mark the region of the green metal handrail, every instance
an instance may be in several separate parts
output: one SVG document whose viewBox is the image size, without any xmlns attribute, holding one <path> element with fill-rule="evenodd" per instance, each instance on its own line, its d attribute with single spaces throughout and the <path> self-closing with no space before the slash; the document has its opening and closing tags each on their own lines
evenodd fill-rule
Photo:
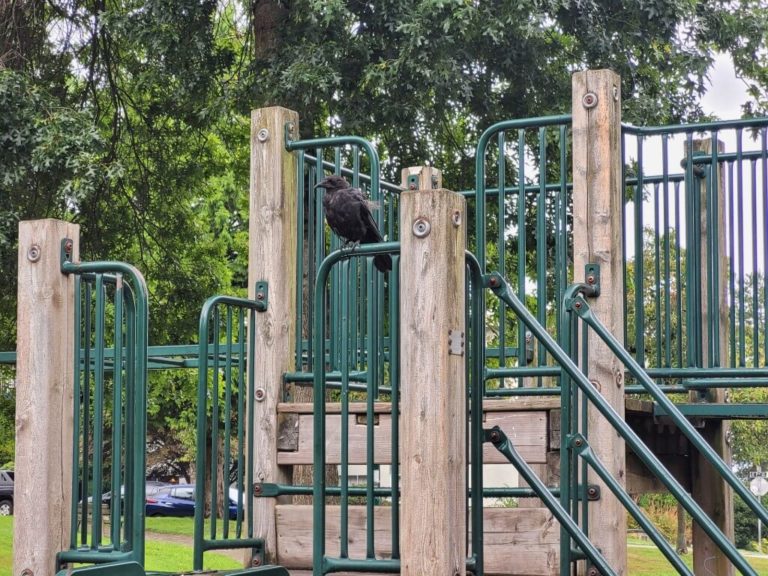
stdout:
<svg viewBox="0 0 768 576">
<path fill-rule="evenodd" d="M 548 348 L 553 357 L 587 398 L 594 405 L 649 469 L 659 479 L 714 542 L 742 573 L 752 576 L 757 576 L 755 572 L 738 552 L 733 544 L 727 540 L 714 523 L 701 509 L 693 499 L 664 467 L 650 449 L 642 442 L 618 413 L 611 407 L 569 356 L 567 352 L 561 348 L 515 295 L 504 278 L 495 273 L 488 276 L 488 285 L 499 298 L 503 298 L 526 325 Z M 638 370 L 638 378 L 642 378 L 642 368 L 634 362 L 618 341 L 600 324 L 589 311 L 585 300 L 580 296 L 576 296 L 564 308 L 579 314 L 582 319 L 591 315 L 591 320 L 596 322 L 593 327 L 619 358 L 629 368 Z M 681 429 L 693 428 L 673 405 L 668 407 L 671 414 L 675 413 Z M 643 383 L 649 392 L 655 395 L 662 396 L 651 379 L 645 376 Z M 713 450 L 697 435 L 698 441 L 690 440 L 697 446 L 702 443 L 702 452 L 708 452 L 711 457 Z M 561 484 L 561 499 L 563 494 L 563 488 L 567 484 Z M 713 460 L 719 460 L 715 453 Z M 763 512 L 758 516 L 762 517 L 767 513 Z M 740 495 L 745 489 L 741 486 Z"/>
<path fill-rule="evenodd" d="M 263 551 L 263 538 L 254 538 L 253 512 L 254 484 L 255 479 L 253 469 L 255 376 L 252 368 L 255 364 L 256 313 L 265 311 L 268 305 L 263 301 L 219 295 L 207 299 L 201 310 L 199 325 L 199 356 L 201 360 L 198 375 L 196 472 L 193 567 L 197 571 L 203 570 L 204 553 L 211 550 L 241 548 L 251 548 L 257 556 Z M 230 471 L 233 467 L 231 456 L 233 440 L 236 447 L 235 467 L 237 500 L 235 504 L 234 535 L 230 535 Z M 207 536 L 204 527 L 207 494 L 210 511 L 210 527 Z M 225 481 L 224 495 L 218 493 L 219 473 Z M 218 511 L 218 500 L 224 501 L 224 511 Z M 222 451 L 220 468 L 218 452 L 221 447 Z M 246 441 L 246 423 L 252 423 L 248 428 Z M 237 430 L 230 430 L 234 421 Z M 221 520 L 221 534 L 217 529 Z"/>
<path fill-rule="evenodd" d="M 70 549 L 57 553 L 57 563 L 102 563 L 124 561 L 144 562 L 145 469 L 148 312 L 148 294 L 144 278 L 136 268 L 121 262 L 75 263 L 71 261 L 71 243 L 66 239 L 62 244 L 61 273 L 75 275 L 75 285 L 74 392 L 74 427 Z M 105 464 L 104 457 L 106 400 L 105 355 L 107 337 L 107 286 L 114 290 L 112 332 L 114 355 L 112 381 L 111 520 L 110 543 L 102 542 L 101 507 Z M 88 512 L 92 508 L 91 533 L 88 529 Z M 89 465 L 91 449 L 93 453 L 93 466 Z M 78 531 L 78 512 L 81 524 Z"/>
</svg>

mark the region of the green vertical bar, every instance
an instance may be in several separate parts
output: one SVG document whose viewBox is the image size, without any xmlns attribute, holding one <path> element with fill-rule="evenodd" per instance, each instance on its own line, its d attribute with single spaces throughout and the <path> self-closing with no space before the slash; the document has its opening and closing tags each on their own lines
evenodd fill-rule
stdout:
<svg viewBox="0 0 768 576">
<path fill-rule="evenodd" d="M 308 250 L 307 256 L 308 300 L 308 316 L 307 323 L 308 327 L 307 350 L 307 368 L 314 371 L 314 361 L 313 357 L 314 349 L 312 345 L 314 325 L 314 305 L 315 299 L 314 295 L 315 285 L 313 281 L 317 272 L 316 263 L 316 254 L 317 249 L 315 243 L 316 237 L 315 230 L 317 222 L 315 211 L 317 203 L 314 197 L 322 193 L 313 186 L 320 181 L 322 174 L 322 166 L 321 159 L 316 159 L 316 165 L 314 171 L 310 170 L 310 174 L 307 206 L 308 210 L 307 221 L 307 240 Z"/>
<path fill-rule="evenodd" d="M 627 212 L 626 208 L 630 202 L 627 193 L 627 158 L 626 141 L 627 135 L 622 128 L 621 135 L 621 201 L 622 205 L 621 216 L 621 230 L 622 276 L 625 281 L 625 285 L 629 285 L 628 263 L 629 262 L 627 232 L 628 228 L 627 223 Z M 630 314 L 634 317 L 634 310 L 631 310 L 628 301 L 628 290 L 625 290 L 622 296 L 623 317 L 625 320 L 623 327 L 623 342 L 625 347 L 630 351 L 631 345 L 629 338 L 629 326 Z M 557 300 L 563 305 L 563 301 L 560 295 Z"/>
<path fill-rule="evenodd" d="M 739 357 L 739 366 L 746 366 L 745 315 L 745 280 L 744 257 L 744 237 L 742 233 L 737 236 L 739 242 L 738 255 L 738 274 L 739 278 L 738 307 Z M 739 127 L 736 131 L 737 139 L 737 158 L 736 162 L 737 174 L 737 200 L 738 208 L 737 212 L 738 220 L 738 229 L 744 232 L 744 189 L 743 166 L 741 159 L 743 155 L 742 150 L 742 131 Z"/>
<path fill-rule="evenodd" d="M 95 550 L 101 545 L 102 536 L 101 531 L 102 512 L 101 505 L 101 495 L 103 491 L 103 445 L 104 423 L 104 355 L 105 315 L 105 290 L 102 274 L 97 274 L 95 286 L 96 304 L 95 316 L 94 361 L 94 378 L 95 390 L 94 395 L 93 476 L 92 503 L 92 529 L 91 548 Z"/>
<path fill-rule="evenodd" d="M 660 208 L 659 183 L 653 184 L 654 194 L 654 273 L 655 291 L 654 300 L 655 316 L 656 366 L 662 366 L 662 340 L 666 339 L 662 333 L 662 327 L 661 294 L 662 290 L 661 283 L 661 263 L 660 230 L 661 226 L 660 221 Z"/>
<path fill-rule="evenodd" d="M 571 500 L 572 451 L 568 438 L 574 432 L 573 427 L 572 396 L 571 379 L 567 373 L 563 372 L 560 379 L 561 389 L 560 472 L 560 503 L 565 510 L 571 512 L 573 507 Z M 564 353 L 575 360 L 573 351 L 577 330 L 577 319 L 567 307 L 563 306 L 561 310 L 563 333 L 561 344 Z M 570 573 L 571 557 L 571 538 L 566 528 L 561 523 L 560 534 L 560 575 L 566 575 Z"/>
<path fill-rule="evenodd" d="M 400 559 L 399 538 L 399 480 L 400 476 L 399 469 L 399 402 L 400 368 L 399 346 L 400 340 L 399 305 L 399 255 L 393 255 L 393 268 L 390 274 L 390 291 L 391 295 L 390 302 L 390 378 L 391 400 L 391 451 L 392 455 L 391 468 L 392 503 L 391 519 L 392 525 L 392 559 Z"/>
<path fill-rule="evenodd" d="M 768 279 L 764 277 L 768 272 L 768 129 L 764 127 L 761 130 L 761 159 L 763 190 L 763 208 L 762 212 L 763 216 L 762 226 L 763 234 L 763 264 L 764 278 L 763 309 L 768 313 Z M 768 360 L 768 322 L 765 322 L 763 339 L 764 343 L 764 357 Z"/>
<path fill-rule="evenodd" d="M 557 325 L 556 329 L 558 340 L 562 341 L 563 336 L 560 310 L 562 306 L 564 294 L 568 283 L 567 273 L 568 269 L 567 251 L 568 247 L 567 224 L 567 177 L 568 173 L 567 164 L 567 128 L 564 124 L 559 127 L 560 141 L 560 175 L 559 188 L 556 199 L 556 207 L 555 224 L 556 228 L 555 241 L 556 258 L 555 263 L 555 314 Z M 622 195 L 626 187 L 622 185 Z M 625 211 L 622 210 L 622 218 Z M 622 230 L 627 229 L 622 226 Z M 624 137 L 622 134 L 622 143 Z M 624 236 L 621 241 L 624 242 Z M 621 260 L 625 262 L 625 258 Z"/>
<path fill-rule="evenodd" d="M 671 351 L 672 333 L 671 322 L 672 318 L 671 301 L 671 286 L 670 249 L 669 198 L 669 179 L 668 134 L 662 134 L 661 138 L 662 144 L 662 175 L 663 197 L 663 223 L 664 285 L 664 367 L 672 367 Z"/>
<path fill-rule="evenodd" d="M 526 241 L 527 228 L 525 218 L 526 199 L 525 190 L 525 133 L 524 129 L 518 129 L 518 212 L 517 216 L 518 234 L 518 295 L 525 302 L 526 294 L 526 256 L 527 252 Z M 523 366 L 527 365 L 526 342 L 526 332 L 524 324 L 518 321 L 518 335 L 517 339 L 518 347 L 518 365 Z M 522 388 L 522 378 L 519 384 Z"/>
<path fill-rule="evenodd" d="M 735 271 L 736 254 L 735 233 L 735 203 L 734 174 L 734 167 L 733 162 L 728 162 L 728 184 L 727 188 L 728 192 L 729 234 L 729 293 L 731 296 L 731 303 L 729 307 L 729 328 L 730 332 L 729 339 L 730 344 L 729 349 L 729 363 L 731 367 L 735 367 L 737 363 L 736 345 L 737 341 L 736 334 L 736 304 L 735 300 L 736 296 Z"/>
<path fill-rule="evenodd" d="M 75 274 L 74 281 L 74 348 L 72 352 L 74 357 L 73 382 L 73 397 L 74 401 L 73 414 L 72 489 L 70 535 L 72 549 L 76 548 L 78 543 L 78 500 L 82 500 L 82 518 L 87 518 L 85 491 L 81 480 L 84 476 L 80 458 L 80 439 L 81 429 L 85 430 L 81 421 L 81 349 L 83 336 L 82 331 L 82 288 L 80 276 Z"/>
<path fill-rule="evenodd" d="M 686 134 L 685 160 L 686 204 L 686 275 L 687 341 L 688 366 L 698 366 L 698 359 L 696 343 L 698 336 L 696 329 L 696 310 L 699 303 L 696 294 L 696 284 L 699 280 L 697 272 L 697 250 L 693 248 L 699 246 L 696 237 L 696 223 L 700 214 L 697 210 L 696 198 L 698 194 L 696 190 L 696 184 L 694 180 L 692 159 L 693 151 L 691 132 Z"/>
<path fill-rule="evenodd" d="M 497 250 L 498 258 L 498 272 L 506 278 L 506 216 L 505 212 L 506 198 L 506 165 L 505 142 L 505 131 L 500 131 L 498 135 L 498 193 L 497 198 L 498 220 Z M 506 334 L 507 322 L 506 303 L 499 301 L 499 327 L 498 331 L 499 349 L 498 364 L 502 367 L 507 366 L 506 351 Z"/>
<path fill-rule="evenodd" d="M 208 377 L 209 364 L 208 349 L 210 335 L 208 302 L 207 301 L 200 314 L 198 335 L 199 349 L 198 356 L 199 360 L 197 396 L 196 449 L 196 480 L 194 530 L 193 568 L 197 572 L 203 570 L 204 508 L 207 433 Z"/>
<path fill-rule="evenodd" d="M 211 493 L 212 497 L 210 523 L 210 539 L 217 539 L 217 521 L 218 511 L 217 507 L 218 461 L 219 409 L 220 369 L 219 365 L 220 359 L 220 338 L 221 324 L 218 304 L 213 310 L 212 332 L 213 354 L 212 388 L 211 395 L 211 452 L 210 471 Z"/>
<path fill-rule="evenodd" d="M 305 167 L 304 163 L 305 152 L 301 149 L 297 154 L 297 232 L 296 287 L 296 331 L 295 364 L 298 371 L 303 371 L 305 367 L 303 359 L 304 325 L 303 311 L 304 301 L 304 268 L 305 246 Z"/>
<path fill-rule="evenodd" d="M 224 505 L 222 512 L 222 537 L 226 540 L 229 536 L 229 473 L 230 469 L 231 425 L 232 417 L 231 413 L 232 401 L 232 339 L 233 335 L 232 326 L 232 306 L 226 305 L 226 312 L 225 371 L 224 376 L 225 393 L 224 406 L 224 428 L 223 467 L 221 471 L 224 486 L 222 498 Z M 212 494 L 218 495 L 217 486 L 212 486 Z M 212 504 L 216 506 L 217 497 Z"/>
<path fill-rule="evenodd" d="M 256 311 L 252 309 L 249 314 L 248 330 L 249 334 L 248 340 L 247 375 L 248 380 L 247 389 L 247 422 L 254 422 L 255 374 L 255 369 L 257 358 L 255 347 L 257 329 Z M 253 538 L 254 530 L 253 506 L 255 477 L 254 470 L 254 430 L 255 426 L 249 425 L 247 432 L 246 476 L 247 514 L 247 538 Z M 313 284 L 311 278 L 308 283 L 311 290 Z M 312 343 L 310 339 L 308 347 L 311 351 Z"/>
<path fill-rule="evenodd" d="M 244 502 L 243 498 L 244 484 L 243 480 L 245 464 L 244 454 L 245 438 L 244 430 L 246 421 L 252 422 L 246 419 L 245 412 L 246 384 L 246 349 L 245 316 L 247 309 L 241 305 L 238 309 L 238 363 L 237 372 L 238 376 L 237 401 L 237 436 L 238 440 L 237 455 L 237 505 L 236 534 L 237 538 L 242 538 L 242 529 Z M 302 340 L 299 334 L 301 323 L 297 327 L 298 340 Z"/>
<path fill-rule="evenodd" d="M 330 366 L 331 370 L 337 370 L 339 365 L 341 352 L 339 349 L 340 313 L 340 308 L 343 296 L 344 287 L 340 284 L 340 267 L 334 267 L 331 271 L 330 310 L 330 323 L 329 346 Z M 341 151 L 339 147 L 334 147 L 334 175 L 341 175 Z M 341 247 L 341 242 L 339 237 L 331 231 L 330 234 L 330 251 L 335 251 Z"/>
<path fill-rule="evenodd" d="M 547 271 L 546 267 L 547 261 L 547 239 L 548 241 L 546 214 L 547 153 L 546 142 L 546 128 L 541 127 L 539 131 L 539 189 L 537 211 L 537 223 L 536 227 L 537 235 L 537 317 L 542 326 L 547 326 Z M 547 364 L 547 353 L 543 343 L 538 341 L 538 365 L 543 366 Z M 538 377 L 538 385 L 542 387 L 542 379 Z"/>
<path fill-rule="evenodd" d="M 374 470 L 374 407 L 376 382 L 373 368 L 376 362 L 376 351 L 373 347 L 374 322 L 375 314 L 372 304 L 373 295 L 368 300 L 367 310 L 368 320 L 367 345 L 366 352 L 367 362 L 366 415 L 367 419 L 366 426 L 366 558 L 375 559 L 374 532 L 374 488 L 373 484 Z M 376 280 L 374 276 L 375 272 L 371 258 L 366 258 L 366 265 L 370 291 L 369 295 L 373 293 Z"/>
<path fill-rule="evenodd" d="M 112 427 L 113 431 L 112 454 L 112 475 L 111 488 L 112 492 L 111 505 L 111 541 L 117 550 L 120 543 L 122 495 L 121 487 L 123 483 L 121 479 L 122 455 L 122 428 L 123 424 L 122 413 L 122 394 L 123 384 L 122 380 L 123 348 L 122 332 L 123 328 L 123 277 L 117 274 L 114 300 L 115 304 L 114 321 L 114 354 Z"/>
<path fill-rule="evenodd" d="M 341 275 L 342 285 L 346 291 L 341 312 L 341 347 L 343 351 L 341 361 L 341 442 L 340 492 L 340 558 L 348 558 L 349 529 L 349 503 L 348 499 L 349 477 L 349 310 L 351 306 L 351 290 L 349 290 L 349 261 L 344 261 L 341 267 Z"/>
<path fill-rule="evenodd" d="M 643 135 L 636 135 L 636 141 L 638 153 L 637 166 L 637 181 L 634 196 L 635 270 L 635 301 L 634 305 L 635 313 L 635 339 L 636 357 L 639 364 L 643 365 L 645 361 L 645 345 L 644 334 L 645 318 L 643 296 L 644 298 L 644 262 L 643 253 L 644 249 L 643 234 L 643 201 L 644 179 L 643 148 Z"/>
<path fill-rule="evenodd" d="M 752 209 L 751 222 L 752 226 L 751 230 L 752 246 L 752 313 L 753 333 L 753 366 L 757 368 L 760 364 L 760 356 L 759 335 L 760 329 L 759 308 L 758 257 L 758 240 L 759 234 L 757 216 L 758 207 L 757 202 L 757 159 L 750 160 L 751 170 L 751 193 Z"/>
<path fill-rule="evenodd" d="M 90 414 L 91 410 L 90 406 L 91 384 L 90 380 L 91 372 L 91 342 L 92 305 L 92 291 L 90 281 L 86 280 L 85 301 L 85 322 L 83 344 L 83 385 L 82 390 L 83 398 L 82 405 L 83 457 L 81 495 L 82 499 L 81 522 L 81 544 L 85 545 L 88 540 L 88 506 L 87 497 L 89 489 L 90 469 L 88 454 L 90 454 L 90 433 L 91 419 Z"/>
<path fill-rule="evenodd" d="M 126 329 L 126 409 L 125 413 L 126 427 L 125 433 L 126 437 L 125 504 L 125 522 L 124 533 L 126 539 L 132 547 L 134 536 L 138 532 L 137 523 L 133 513 L 134 509 L 134 488 L 132 484 L 136 475 L 137 459 L 137 451 L 146 449 L 137 443 L 136 404 L 138 393 L 137 389 L 140 379 L 137 373 L 137 321 L 137 302 L 130 285 L 126 285 L 125 293 Z"/>
</svg>

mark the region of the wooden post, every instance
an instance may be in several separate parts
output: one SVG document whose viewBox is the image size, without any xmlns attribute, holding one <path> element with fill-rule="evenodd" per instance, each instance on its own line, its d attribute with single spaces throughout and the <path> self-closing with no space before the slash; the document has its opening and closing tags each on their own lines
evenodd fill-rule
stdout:
<svg viewBox="0 0 768 576">
<path fill-rule="evenodd" d="M 412 191 L 421 190 L 437 189 L 442 188 L 442 174 L 440 170 L 429 166 L 417 166 L 405 168 L 401 170 L 401 185 L 403 189 Z"/>
<path fill-rule="evenodd" d="M 403 511 L 401 528 L 402 575 L 407 576 L 465 575 L 466 541 L 465 419 L 466 399 L 464 359 L 465 341 L 465 263 L 466 229 L 465 199 L 460 195 L 443 189 L 403 192 L 401 199 L 401 275 L 400 300 L 402 377 L 402 445 L 401 462 Z"/>
<path fill-rule="evenodd" d="M 73 255 L 76 261 L 79 254 L 79 225 L 48 219 L 19 223 L 17 323 L 16 408 L 16 441 L 13 564 L 13 575 L 49 576 L 54 573 L 56 553 L 69 548 L 72 488 L 72 472 L 74 341 L 74 280 L 60 272 L 61 241 L 65 238 L 73 240 Z"/>
<path fill-rule="evenodd" d="M 256 397 L 249 400 L 255 407 L 254 422 L 249 424 L 254 429 L 254 476 L 256 482 L 290 483 L 290 470 L 277 465 L 277 404 L 280 400 L 283 374 L 295 368 L 297 237 L 297 164 L 295 155 L 284 149 L 284 126 L 291 121 L 297 134 L 298 128 L 298 113 L 278 107 L 253 110 L 251 121 L 251 157 L 249 255 L 249 298 L 256 298 L 256 282 L 268 282 L 268 307 L 265 312 L 257 314 L 255 378 Z M 265 540 L 266 563 L 277 563 L 277 551 L 274 498 L 254 498 L 254 536 Z"/>
<path fill-rule="evenodd" d="M 620 77 L 608 70 L 577 72 L 572 78 L 573 144 L 574 281 L 584 281 L 586 264 L 599 264 L 601 293 L 599 297 L 590 300 L 590 306 L 596 315 L 616 337 L 623 337 L 622 301 L 624 289 L 622 261 L 622 186 Z M 626 511 L 593 472 L 588 481 L 601 486 L 601 499 L 589 504 L 589 530 L 591 540 L 597 544 L 607 561 L 619 575 L 626 574 L 627 557 L 626 540 Z M 589 378 L 595 387 L 621 416 L 625 411 L 623 366 L 603 342 L 591 331 L 589 339 L 589 363 L 587 367 Z M 590 446 L 617 481 L 625 485 L 626 467 L 624 442 L 594 407 L 590 406 L 588 421 Z"/>
<path fill-rule="evenodd" d="M 725 175 L 723 170 L 718 170 L 716 215 L 718 219 L 718 236 L 716 240 L 718 249 L 719 271 L 718 278 L 710 278 L 707 269 L 708 245 L 707 180 L 703 177 L 699 190 L 702 210 L 700 214 L 701 304 L 703 366 L 710 366 L 708 329 L 713 311 L 707 309 L 709 283 L 718 282 L 718 295 L 720 366 L 728 366 L 728 342 L 729 310 L 727 296 L 727 279 L 728 261 L 726 239 Z M 733 497 L 731 488 L 698 451 L 694 451 L 691 460 L 692 496 L 723 533 L 733 542 L 734 536 Z M 695 574 L 713 573 L 722 576 L 732 576 L 734 572 L 732 564 L 695 521 L 692 529 L 693 569 Z M 728 421 L 708 420 L 701 432 L 703 437 L 718 453 L 726 463 L 730 463 L 730 449 L 726 440 L 730 425 Z M 712 155 L 713 145 L 711 138 L 693 141 L 693 153 L 700 151 Z M 710 389 L 706 401 L 721 403 L 725 402 L 725 389 Z M 690 392 L 691 402 L 701 401 L 697 392 Z M 725 149 L 723 142 L 717 141 L 718 152 L 722 153 Z M 707 178 L 711 177 L 711 172 L 707 171 Z"/>
</svg>

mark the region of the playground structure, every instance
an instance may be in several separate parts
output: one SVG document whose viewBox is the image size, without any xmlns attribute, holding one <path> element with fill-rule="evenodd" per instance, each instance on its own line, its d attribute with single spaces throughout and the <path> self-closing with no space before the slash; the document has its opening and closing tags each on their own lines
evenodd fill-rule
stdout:
<svg viewBox="0 0 768 576">
<path fill-rule="evenodd" d="M 357 136 L 298 141 L 298 116 L 282 108 L 259 109 L 252 115 L 249 298 L 214 297 L 203 306 L 197 347 L 154 348 L 147 345 L 148 299 L 141 273 L 124 263 L 79 263 L 77 226 L 48 220 L 20 225 L 17 384 L 17 482 L 14 575 L 40 576 L 71 563 L 94 563 L 93 574 L 143 574 L 146 387 L 148 369 L 198 368 L 197 485 L 211 488 L 197 492 L 194 568 L 202 571 L 206 550 L 243 548 L 244 573 L 290 574 L 350 573 L 564 575 L 626 574 L 626 517 L 631 513 L 680 574 L 755 574 L 732 544 L 732 491 L 766 523 L 768 515 L 729 469 L 728 419 L 767 417 L 768 406 L 725 403 L 726 388 L 767 385 L 766 293 L 758 290 L 757 274 L 768 270 L 768 205 L 768 119 L 656 128 L 622 126 L 618 78 L 608 71 L 575 74 L 572 115 L 502 122 L 486 130 L 477 146 L 475 190 L 455 193 L 442 189 L 438 169 L 405 168 L 401 185 L 382 182 L 375 148 Z M 389 242 L 346 249 L 325 230 L 316 184 L 327 172 L 342 173 L 383 206 L 375 217 Z M 661 489 L 671 492 L 694 519 L 692 572 L 639 510 L 630 495 Z M 513 463 L 522 485 L 487 486 L 482 464 Z M 124 505 L 114 498 L 107 535 L 102 529 L 102 510 L 87 501 L 125 483 Z M 231 521 L 216 506 L 231 482 L 238 492 L 238 517 Z M 392 253 L 394 270 L 383 276 L 372 267 L 371 255 Z M 295 485 L 292 467 L 314 465 L 313 485 Z M 487 507 L 490 498 L 521 498 L 519 508 Z M 743 132 L 757 133 L 759 150 L 743 150 Z M 735 153 L 720 141 L 728 133 L 737 136 Z M 362 487 L 351 483 L 354 466 L 362 466 Z M 689 394 L 689 402 L 672 404 L 669 393 Z M 683 139 L 679 156 L 668 148 L 677 134 Z M 311 505 L 290 502 L 297 495 L 312 496 Z M 50 520 L 41 539 L 40 516 Z M 297 401 L 310 386 L 312 401 Z"/>
</svg>

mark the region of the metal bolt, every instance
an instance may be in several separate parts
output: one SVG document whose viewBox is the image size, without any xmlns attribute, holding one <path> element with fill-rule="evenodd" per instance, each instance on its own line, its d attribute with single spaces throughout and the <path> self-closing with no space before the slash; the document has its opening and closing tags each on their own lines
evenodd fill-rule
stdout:
<svg viewBox="0 0 768 576">
<path fill-rule="evenodd" d="M 500 283 L 498 277 L 494 275 L 489 278 L 489 286 L 492 288 L 498 287 Z"/>
<path fill-rule="evenodd" d="M 577 310 L 579 310 L 582 308 L 582 304 L 580 301 L 576 301 L 574 304 L 574 308 Z"/>
<path fill-rule="evenodd" d="M 263 301 L 265 296 L 263 292 L 258 292 L 256 295 L 256 300 L 261 301 Z"/>
<path fill-rule="evenodd" d="M 598 102 L 598 96 L 593 92 L 588 92 L 583 96 L 582 101 L 583 106 L 587 109 L 590 109 L 596 106 Z"/>
<path fill-rule="evenodd" d="M 259 130 L 257 134 L 257 138 L 260 142 L 264 142 L 268 140 L 270 133 L 269 135 L 269 130 L 265 128 L 263 128 Z"/>
<path fill-rule="evenodd" d="M 258 557 L 254 557 L 251 561 L 251 565 L 252 567 L 256 567 L 261 566 L 262 562 L 260 558 Z"/>
<path fill-rule="evenodd" d="M 588 284 L 593 285 L 595 284 L 596 280 L 595 276 L 591 275 L 590 275 L 588 276 L 587 276 L 586 280 Z"/>
<path fill-rule="evenodd" d="M 453 212 L 452 217 L 452 221 L 455 227 L 458 227 L 461 223 L 461 211 L 457 210 Z"/>
<path fill-rule="evenodd" d="M 260 484 L 254 484 L 253 489 L 254 489 L 254 493 L 255 495 L 259 495 L 262 493 L 263 489 L 262 485 Z"/>
<path fill-rule="evenodd" d="M 496 430 L 492 430 L 489 436 L 489 438 L 492 443 L 496 443 L 500 441 L 501 437 L 500 433 Z"/>
<path fill-rule="evenodd" d="M 583 440 L 579 438 L 578 438 L 574 440 L 574 446 L 577 447 L 581 447 L 583 444 Z"/>
<path fill-rule="evenodd" d="M 255 397 L 256 401 L 260 402 L 264 401 L 264 400 L 266 396 L 265 390 L 262 388 L 257 388 L 255 392 Z"/>
<path fill-rule="evenodd" d="M 65 252 L 67 255 L 71 255 L 73 250 L 73 244 L 72 240 L 66 240 L 64 248 Z"/>
<path fill-rule="evenodd" d="M 28 255 L 27 253 L 28 260 L 32 262 L 36 262 L 40 260 L 41 256 L 41 247 L 37 244 L 33 244 L 28 250 Z"/>
<path fill-rule="evenodd" d="M 431 224 L 426 218 L 422 217 L 416 220 L 413 225 L 413 233 L 416 237 L 423 238 L 429 235 L 431 228 Z"/>
<path fill-rule="evenodd" d="M 597 493 L 597 491 L 594 487 L 590 487 L 587 492 L 589 497 L 595 497 Z"/>
<path fill-rule="evenodd" d="M 413 184 L 413 183 L 409 185 L 409 190 L 416 190 L 417 188 L 416 184 Z"/>
<path fill-rule="evenodd" d="M 598 570 L 594 567 L 591 567 L 588 572 L 588 576 L 600 576 L 600 574 Z"/>
</svg>

